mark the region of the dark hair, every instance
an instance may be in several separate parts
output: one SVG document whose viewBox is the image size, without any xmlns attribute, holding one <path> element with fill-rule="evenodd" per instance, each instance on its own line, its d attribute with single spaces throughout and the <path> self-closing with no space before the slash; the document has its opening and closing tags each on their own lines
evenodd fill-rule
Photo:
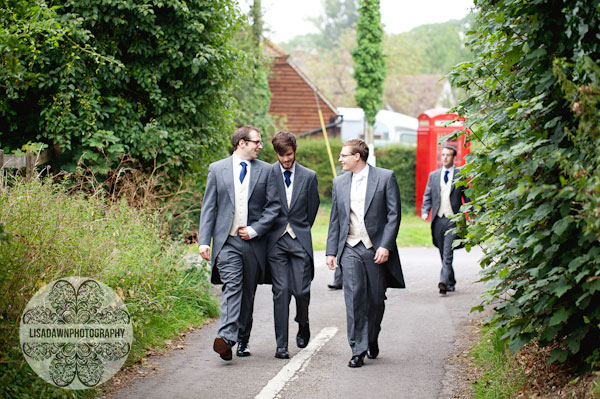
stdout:
<svg viewBox="0 0 600 399">
<path fill-rule="evenodd" d="M 350 147 L 352 150 L 352 154 L 356 154 L 356 153 L 360 154 L 361 159 L 366 162 L 369 154 L 369 149 L 367 145 L 363 140 L 359 139 L 354 139 L 346 141 L 343 145 L 345 147 Z"/>
<path fill-rule="evenodd" d="M 296 138 L 295 135 L 287 131 L 278 131 L 274 136 L 272 140 L 273 147 L 275 152 L 279 155 L 284 155 L 288 151 L 290 147 L 296 152 L 297 148 Z"/>
<path fill-rule="evenodd" d="M 235 130 L 235 131 L 232 136 L 232 140 L 233 150 L 237 149 L 240 140 L 244 140 L 249 139 L 250 133 L 251 131 L 255 131 L 260 134 L 260 129 L 257 127 L 249 125 L 244 125 Z"/>
<path fill-rule="evenodd" d="M 453 156 L 456 156 L 457 154 L 457 149 L 453 146 L 446 144 L 444 144 L 442 148 L 442 150 L 445 149 L 451 150 L 453 152 Z"/>
</svg>

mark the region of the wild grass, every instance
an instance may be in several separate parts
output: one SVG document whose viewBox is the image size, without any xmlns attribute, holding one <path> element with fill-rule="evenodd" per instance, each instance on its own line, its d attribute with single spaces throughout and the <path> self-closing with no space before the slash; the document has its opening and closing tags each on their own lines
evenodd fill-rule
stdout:
<svg viewBox="0 0 600 399">
<path fill-rule="evenodd" d="M 44 285 L 62 277 L 75 276 L 92 277 L 111 287 L 124 301 L 130 313 L 134 331 L 133 347 L 127 363 L 135 362 L 150 348 L 163 345 L 165 340 L 177 334 L 188 326 L 201 324 L 205 318 L 218 315 L 218 303 L 210 294 L 206 265 L 190 265 L 184 260 L 185 246 L 161 235 L 161 222 L 155 214 L 132 208 L 124 201 L 112 205 L 98 196 L 69 195 L 61 185 L 35 180 L 29 183 L 15 181 L 8 191 L 0 193 L 0 221 L 7 239 L 0 241 L 0 384 L 0 397 L 39 397 L 43 391 L 43 397 L 72 397 L 91 394 L 53 388 L 31 372 L 19 350 L 18 331 L 20 316 L 29 299 Z"/>
<path fill-rule="evenodd" d="M 476 367 L 482 372 L 482 376 L 477 382 L 474 387 L 474 399 L 508 399 L 516 397 L 519 388 L 526 382 L 526 376 L 522 371 L 518 363 L 509 349 L 506 342 L 499 338 L 506 332 L 501 329 L 496 329 L 486 326 L 481 331 L 480 342 L 474 346 L 470 353 L 475 360 Z"/>
</svg>

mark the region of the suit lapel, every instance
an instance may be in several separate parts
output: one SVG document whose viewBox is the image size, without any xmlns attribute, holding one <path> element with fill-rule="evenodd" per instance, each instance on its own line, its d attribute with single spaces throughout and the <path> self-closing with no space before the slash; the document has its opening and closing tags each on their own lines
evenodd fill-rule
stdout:
<svg viewBox="0 0 600 399">
<path fill-rule="evenodd" d="M 283 176 L 281 172 L 281 168 L 279 162 L 275 165 L 274 170 L 274 172 L 276 176 L 276 183 L 278 191 L 280 198 L 286 199 L 285 186 L 283 180 Z M 287 208 L 287 200 L 285 200 L 281 202 L 285 203 L 284 204 L 286 210 Z"/>
<path fill-rule="evenodd" d="M 352 177 L 352 172 L 348 172 L 344 175 L 344 179 L 340 179 L 340 196 L 343 202 L 343 206 L 349 221 L 350 219 L 350 193 Z"/>
<path fill-rule="evenodd" d="M 221 169 L 221 177 L 224 183 L 232 203 L 235 207 L 235 195 L 234 191 L 233 170 L 232 157 L 229 157 L 225 163 L 224 168 Z"/>
<path fill-rule="evenodd" d="M 441 169 L 439 169 L 434 172 L 432 179 L 433 188 L 435 191 L 436 195 L 438 199 L 441 197 Z"/>
<path fill-rule="evenodd" d="M 370 170 L 368 175 L 367 184 L 364 213 L 366 214 L 372 201 L 379 181 L 379 177 L 374 167 L 369 166 Z"/>
<path fill-rule="evenodd" d="M 251 163 L 250 180 L 248 192 L 248 200 L 252 195 L 253 191 L 258 181 L 262 171 L 258 166 L 258 162 L 255 162 L 255 160 L 252 160 Z"/>
<path fill-rule="evenodd" d="M 289 210 L 293 207 L 301 191 L 305 181 L 305 176 L 296 161 L 295 172 L 294 181 L 292 191 L 292 197 L 290 203 Z"/>
</svg>

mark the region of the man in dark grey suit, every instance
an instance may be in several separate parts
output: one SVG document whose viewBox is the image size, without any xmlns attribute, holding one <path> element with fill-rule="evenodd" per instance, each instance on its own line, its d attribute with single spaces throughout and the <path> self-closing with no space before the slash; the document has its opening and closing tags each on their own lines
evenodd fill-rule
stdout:
<svg viewBox="0 0 600 399">
<path fill-rule="evenodd" d="M 295 136 L 288 132 L 277 132 L 272 140 L 273 146 L 279 160 L 273 164 L 269 184 L 276 187 L 280 206 L 279 214 L 267 236 L 268 244 L 268 264 L 271 275 L 274 306 L 274 322 L 277 347 L 275 358 L 289 359 L 288 340 L 289 305 L 293 294 L 296 304 L 296 321 L 299 325 L 296 341 L 298 347 L 303 348 L 307 346 L 310 336 L 308 311 L 309 307 L 311 282 L 314 276 L 314 264 L 311 231 L 320 203 L 316 173 L 295 161 L 297 145 Z"/>
<path fill-rule="evenodd" d="M 385 306 L 384 302 L 386 287 L 401 288 L 405 287 L 396 241 L 401 217 L 401 207 L 399 189 L 394 172 L 386 169 L 371 166 L 366 163 L 369 151 L 364 141 L 356 139 L 345 142 L 339 157 L 343 170 L 352 173 L 345 173 L 335 178 L 333 184 L 332 205 L 326 251 L 326 263 L 332 270 L 340 266 L 343 270 L 343 284 L 346 307 L 348 340 L 353 353 L 348 367 L 362 367 L 365 355 L 372 359 L 379 355 L 378 339 Z"/>
<path fill-rule="evenodd" d="M 464 186 L 456 187 L 455 183 L 460 173 L 460 168 L 455 168 L 454 163 L 457 152 L 455 148 L 448 146 L 444 146 L 441 153 L 442 167 L 430 173 L 423 199 L 421 214 L 422 220 L 427 221 L 431 209 L 432 213 L 432 221 L 431 226 L 433 243 L 439 250 L 442 262 L 442 267 L 438 286 L 440 294 L 444 295 L 448 292 L 454 292 L 456 282 L 453 267 L 453 251 L 452 244 L 457 235 L 451 231 L 456 227 L 456 223 L 450 218 L 459 211 L 462 201 L 470 202 L 464 193 Z"/>
<path fill-rule="evenodd" d="M 202 207 L 199 232 L 199 250 L 202 258 L 212 262 L 211 282 L 215 284 L 222 284 L 221 313 L 217 336 L 214 341 L 213 348 L 224 360 L 232 360 L 232 346 L 238 341 L 237 356 L 250 356 L 248 345 L 251 330 L 254 300 L 257 284 L 265 278 L 266 266 L 266 234 L 279 211 L 279 204 L 276 200 L 275 188 L 267 185 L 271 164 L 255 159 L 263 145 L 259 129 L 251 126 L 243 126 L 235 131 L 232 137 L 234 151 L 232 156 L 210 164 Z M 210 247 L 212 237 L 212 258 Z"/>
</svg>

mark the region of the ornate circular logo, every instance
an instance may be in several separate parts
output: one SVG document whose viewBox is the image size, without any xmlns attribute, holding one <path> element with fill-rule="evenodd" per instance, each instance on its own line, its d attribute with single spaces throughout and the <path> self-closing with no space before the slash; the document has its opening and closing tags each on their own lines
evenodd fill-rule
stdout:
<svg viewBox="0 0 600 399">
<path fill-rule="evenodd" d="M 67 277 L 48 284 L 38 291 L 28 304 L 21 318 L 20 331 L 20 340 L 21 348 L 29 365 L 38 375 L 50 384 L 67 389 L 87 389 L 103 383 L 113 376 L 123 365 L 131 349 L 133 334 L 130 316 L 125 305 L 110 287 L 93 279 L 77 277 Z"/>
</svg>

